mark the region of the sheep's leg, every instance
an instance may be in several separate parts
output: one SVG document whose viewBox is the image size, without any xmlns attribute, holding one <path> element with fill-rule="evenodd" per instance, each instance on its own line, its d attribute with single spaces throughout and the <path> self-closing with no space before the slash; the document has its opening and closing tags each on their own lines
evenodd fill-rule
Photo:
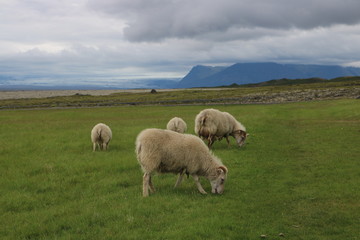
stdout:
<svg viewBox="0 0 360 240">
<path fill-rule="evenodd" d="M 197 187 L 200 192 L 200 193 L 204 194 L 208 194 L 206 192 L 201 185 L 200 180 L 199 182 L 199 177 L 196 175 L 192 175 L 192 177 L 193 177 Z"/>
<path fill-rule="evenodd" d="M 102 145 L 102 150 L 107 150 L 107 144 L 104 142 Z"/>
<path fill-rule="evenodd" d="M 152 178 L 150 174 L 149 181 L 150 192 L 153 193 L 155 192 L 155 189 L 152 182 Z"/>
<path fill-rule="evenodd" d="M 149 173 L 144 173 L 143 180 L 143 197 L 145 197 L 149 196 L 149 182 L 151 177 Z"/>
<path fill-rule="evenodd" d="M 93 152 L 97 151 L 96 150 L 96 148 L 97 144 L 95 143 L 93 143 Z"/>
<path fill-rule="evenodd" d="M 226 140 L 229 147 L 230 146 L 230 142 L 228 136 L 226 136 Z"/>
<path fill-rule="evenodd" d="M 212 136 L 208 138 L 210 139 L 209 143 L 209 148 L 211 148 L 216 139 L 214 138 L 216 137 Z"/>
<path fill-rule="evenodd" d="M 174 187 L 174 188 L 178 187 L 181 183 L 182 182 L 185 171 L 185 169 L 183 172 L 179 173 L 178 178 Z"/>
<path fill-rule="evenodd" d="M 209 136 L 208 139 L 208 146 L 210 149 L 213 143 L 213 139 L 212 136 Z"/>
</svg>

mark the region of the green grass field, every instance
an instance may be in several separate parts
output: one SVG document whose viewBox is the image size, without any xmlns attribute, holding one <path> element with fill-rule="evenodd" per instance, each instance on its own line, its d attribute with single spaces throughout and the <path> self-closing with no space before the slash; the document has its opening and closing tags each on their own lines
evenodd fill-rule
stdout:
<svg viewBox="0 0 360 240">
<path fill-rule="evenodd" d="M 146 128 L 164 128 L 169 119 L 175 116 L 181 117 L 188 123 L 188 133 L 193 133 L 195 115 L 201 110 L 213 106 L 132 106 L 70 109 L 20 110 L 1 110 L 0 116 L 0 239 L 261 239 L 261 235 L 266 235 L 266 239 L 347 239 L 360 239 L 360 99 L 266 105 L 219 105 L 215 107 L 223 111 L 228 111 L 246 126 L 250 135 L 245 146 L 239 150 L 232 138 L 232 146 L 228 148 L 225 140 L 215 143 L 213 151 L 229 169 L 224 195 L 200 195 L 192 178 L 186 179 L 178 189 L 173 188 L 177 176 L 169 174 L 154 176 L 153 181 L 157 192 L 146 199 L 142 197 L 142 173 L 135 156 L 134 144 L 137 133 Z M 93 153 L 90 135 L 91 128 L 101 121 L 112 127 L 113 135 L 109 151 Z M 203 187 L 210 193 L 210 183 L 202 178 Z"/>
</svg>

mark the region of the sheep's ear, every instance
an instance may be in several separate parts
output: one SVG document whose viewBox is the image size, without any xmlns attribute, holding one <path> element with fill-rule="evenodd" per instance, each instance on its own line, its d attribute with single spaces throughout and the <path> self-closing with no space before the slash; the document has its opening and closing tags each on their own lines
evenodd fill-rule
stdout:
<svg viewBox="0 0 360 240">
<path fill-rule="evenodd" d="M 245 132 L 247 131 L 239 130 L 238 129 L 239 134 L 244 137 L 247 137 L 249 135 Z"/>
<path fill-rule="evenodd" d="M 223 171 L 225 174 L 229 171 L 228 170 L 225 166 L 222 166 L 218 167 L 218 171 L 217 169 L 218 174 L 221 174 Z"/>
<path fill-rule="evenodd" d="M 247 137 L 251 134 L 247 133 L 246 136 Z"/>
</svg>

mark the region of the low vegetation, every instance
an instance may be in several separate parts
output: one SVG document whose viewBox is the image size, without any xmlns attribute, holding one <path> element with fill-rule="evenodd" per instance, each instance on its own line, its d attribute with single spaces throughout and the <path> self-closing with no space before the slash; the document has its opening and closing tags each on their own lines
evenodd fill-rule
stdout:
<svg viewBox="0 0 360 240">
<path fill-rule="evenodd" d="M 335 85 L 359 85 L 358 81 L 360 81 L 360 77 L 359 76 L 356 76 L 352 77 L 341 77 L 328 80 L 327 79 L 319 78 L 297 79 L 291 79 L 283 78 L 285 79 L 272 80 L 254 84 L 250 84 L 240 85 L 234 84 L 230 86 L 233 87 L 253 87 L 272 86 L 276 86 L 287 85 L 287 86 L 303 84 L 313 84 L 315 83 L 320 84 L 329 84 L 329 83 L 334 86 Z"/>
<path fill-rule="evenodd" d="M 318 240 L 359 238 L 360 198 L 359 160 L 360 152 L 360 100 L 354 99 L 331 100 L 268 105 L 128 106 L 69 109 L 1 110 L 0 115 L 0 239 L 205 239 L 297 239 Z M 245 146 L 238 148 L 232 138 L 230 148 L 224 140 L 213 145 L 213 151 L 229 169 L 224 195 L 203 195 L 198 192 L 192 179 L 186 179 L 178 189 L 173 188 L 177 176 L 169 174 L 153 176 L 157 192 L 146 199 L 142 197 L 142 172 L 135 157 L 134 146 L 135 138 L 140 131 L 150 127 L 165 128 L 168 121 L 175 116 L 183 118 L 188 125 L 188 133 L 193 133 L 195 115 L 206 107 L 215 107 L 231 113 L 246 126 L 250 135 Z M 97 122 L 104 122 L 112 128 L 113 136 L 109 150 L 93 152 L 89 133 Z M 56 106 L 69 102 L 82 105 L 77 99 L 96 102 L 101 99 L 88 96 L 75 96 L 68 98 L 53 98 L 49 104 Z M 144 102 L 162 94 L 130 96 Z M 126 95 L 103 97 L 105 102 L 117 101 Z M 202 185 L 209 193 L 210 185 L 206 179 L 202 179 Z M 161 97 L 171 99 L 175 93 L 168 92 Z M 186 95 L 199 90 L 194 89 L 178 93 Z M 217 94 L 209 91 L 202 92 L 198 95 Z"/>
<path fill-rule="evenodd" d="M 170 90 L 153 93 L 150 91 L 143 93 L 138 93 L 126 92 L 113 94 L 105 96 L 96 96 L 76 94 L 72 96 L 42 98 L 20 99 L 9 99 L 0 101 L 0 109 L 36 108 L 69 107 L 88 107 L 111 106 L 138 105 L 182 105 L 205 104 L 234 104 L 269 103 L 278 103 L 317 100 L 343 98 L 355 98 L 360 96 L 360 78 L 356 77 L 348 77 L 350 78 L 336 79 L 330 81 L 326 80 L 319 82 L 313 82 L 306 80 L 279 80 L 268 83 L 248 86 L 199 89 L 186 89 L 174 91 Z"/>
</svg>

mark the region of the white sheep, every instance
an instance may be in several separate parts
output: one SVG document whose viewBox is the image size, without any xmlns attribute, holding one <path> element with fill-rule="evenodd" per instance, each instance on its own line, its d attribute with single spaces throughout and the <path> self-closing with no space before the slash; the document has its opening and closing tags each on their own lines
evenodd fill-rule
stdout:
<svg viewBox="0 0 360 240">
<path fill-rule="evenodd" d="M 181 134 L 170 130 L 154 129 L 145 129 L 137 136 L 136 143 L 136 151 L 137 159 L 144 173 L 143 178 L 143 196 L 146 197 L 151 193 L 155 192 L 151 179 L 152 172 L 165 173 L 170 173 L 179 174 L 175 187 L 179 186 L 185 173 L 192 176 L 200 193 L 207 194 L 201 185 L 199 180 L 199 176 L 204 176 L 210 181 L 212 188 L 212 193 L 222 194 L 224 190 L 224 184 L 228 171 L 226 167 L 222 164 L 220 159 L 213 155 L 203 141 L 195 135 L 185 134 Z"/>
<path fill-rule="evenodd" d="M 229 147 L 230 143 L 228 137 L 231 136 L 235 138 L 239 147 L 243 145 L 248 135 L 244 126 L 239 122 L 230 114 L 226 112 L 222 112 L 216 109 L 205 109 L 198 114 L 195 119 L 195 133 L 200 137 L 208 140 L 209 149 L 216 140 L 221 140 L 225 137 Z"/>
<path fill-rule="evenodd" d="M 100 150 L 106 150 L 108 149 L 108 145 L 110 141 L 112 138 L 112 132 L 110 128 L 110 127 L 105 124 L 101 123 L 95 125 L 92 130 L 91 133 L 91 138 L 93 145 L 93 151 L 97 150 L 96 149 L 96 146 L 98 146 Z"/>
<path fill-rule="evenodd" d="M 171 130 L 177 132 L 182 133 L 186 132 L 187 128 L 187 126 L 184 120 L 178 117 L 173 117 L 168 123 L 166 128 L 169 130 Z"/>
</svg>

